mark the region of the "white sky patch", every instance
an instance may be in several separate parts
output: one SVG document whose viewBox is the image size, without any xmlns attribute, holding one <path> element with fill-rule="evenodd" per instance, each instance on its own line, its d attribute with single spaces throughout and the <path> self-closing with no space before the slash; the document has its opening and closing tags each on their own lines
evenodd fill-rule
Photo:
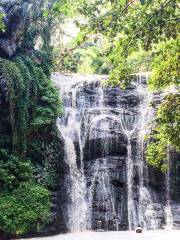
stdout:
<svg viewBox="0 0 180 240">
<path fill-rule="evenodd" d="M 64 23 L 63 24 L 61 23 L 58 25 L 57 26 L 54 31 L 54 34 L 52 34 L 52 45 L 56 46 L 61 45 L 63 46 L 71 42 L 77 35 L 80 31 L 80 30 L 76 25 L 74 21 L 74 19 L 66 19 Z M 78 19 L 77 20 L 78 22 L 83 23 L 83 21 Z"/>
</svg>

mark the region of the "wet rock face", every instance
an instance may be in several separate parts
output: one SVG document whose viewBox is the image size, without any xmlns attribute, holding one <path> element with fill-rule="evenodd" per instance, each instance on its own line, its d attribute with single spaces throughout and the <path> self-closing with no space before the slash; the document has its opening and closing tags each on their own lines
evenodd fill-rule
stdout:
<svg viewBox="0 0 180 240">
<path fill-rule="evenodd" d="M 176 204 L 172 205 L 172 213 L 173 217 L 174 227 L 176 229 L 180 229 L 180 204 Z"/>
<path fill-rule="evenodd" d="M 85 109 L 81 116 L 82 120 L 82 125 L 83 134 L 85 139 L 83 151 L 83 156 L 84 172 L 87 183 L 87 201 L 90 201 L 89 206 L 91 214 L 91 228 L 95 230 L 99 229 L 110 230 L 124 230 L 128 229 L 127 191 L 127 163 L 127 137 L 124 132 L 123 128 L 126 127 L 130 130 L 136 122 L 138 117 L 138 109 L 139 99 L 136 93 L 136 88 L 132 85 L 125 90 L 110 87 L 102 89 L 100 81 L 89 83 L 85 83 L 77 88 L 76 99 L 76 105 L 79 110 Z"/>
<path fill-rule="evenodd" d="M 136 86 L 132 85 L 124 91 L 118 87 L 113 88 L 109 87 L 102 89 L 99 81 L 88 84 L 86 83 L 80 87 L 78 89 L 76 104 L 79 109 L 85 108 L 82 125 L 83 131 L 86 138 L 83 151 L 83 160 L 85 172 L 84 171 L 87 182 L 87 198 L 91 200 L 91 215 L 92 229 L 117 230 L 125 230 L 129 228 L 128 223 L 127 189 L 127 160 L 128 156 L 127 149 L 128 141 L 125 132 L 133 130 L 138 121 L 139 115 L 139 105 L 140 101 Z M 134 165 L 132 186 L 133 190 L 133 196 L 134 202 L 139 202 L 138 188 L 139 180 L 138 170 L 136 165 Z M 134 161 L 136 160 L 138 148 L 137 150 L 137 133 L 131 139 L 131 144 L 133 153 Z"/>
<path fill-rule="evenodd" d="M 20 45 L 21 44 L 22 36 L 25 30 L 25 25 L 27 20 L 28 12 L 28 4 L 25 2 L 19 5 L 14 1 L 2 1 L 2 7 L 0 8 L 0 12 L 4 14 L 5 16 L 4 18 L 5 30 L 4 32 L 0 32 L 0 56 L 10 58 L 15 55 L 17 49 Z"/>
<path fill-rule="evenodd" d="M 165 175 L 159 171 L 148 166 L 145 161 L 144 155 L 144 151 L 146 143 L 141 138 L 141 131 L 146 130 L 147 116 L 149 113 L 152 120 L 151 111 L 148 107 L 145 79 L 141 77 L 141 82 L 133 82 L 128 88 L 124 90 L 117 87 L 102 87 L 100 77 L 94 76 L 93 81 L 88 81 L 88 76 L 82 77 L 83 76 L 65 76 L 65 83 L 61 82 L 61 92 L 65 110 L 65 114 L 59 129 L 66 133 L 66 137 L 70 138 L 73 144 L 73 152 L 76 156 L 76 169 L 73 162 L 70 158 L 66 164 L 69 168 L 69 172 L 72 176 L 70 185 L 66 178 L 66 182 L 62 183 L 63 188 L 69 195 L 67 196 L 69 205 L 73 205 L 79 208 L 85 216 L 82 223 L 86 227 L 83 229 L 104 230 L 120 230 L 135 229 L 139 223 L 143 228 L 154 229 L 163 227 L 166 223 L 165 207 L 167 204 L 167 187 Z M 174 224 L 179 225 L 178 211 L 176 207 L 174 209 Z M 77 197 L 69 196 L 78 183 L 78 188 Z M 178 171 L 178 162 L 177 157 L 173 156 L 177 167 L 174 171 Z M 74 225 L 79 221 L 79 217 L 75 216 L 75 221 Z M 160 98 L 158 96 L 154 96 L 155 101 Z M 81 230 L 78 223 L 76 230 Z M 83 194 L 82 198 L 79 197 L 78 193 Z M 68 209 L 65 198 L 64 205 Z M 176 184 L 177 189 L 177 179 L 173 178 Z M 73 81 L 68 84 L 68 79 Z M 69 151 L 72 151 L 69 144 Z M 177 190 L 175 189 L 177 199 Z"/>
<path fill-rule="evenodd" d="M 127 208 L 127 196 L 126 179 L 125 158 L 116 156 L 117 157 L 110 156 L 105 157 L 107 158 L 97 158 L 87 164 L 85 168 L 85 174 L 87 182 L 88 199 L 91 199 L 91 229 L 96 230 L 102 229 L 107 231 L 110 230 L 124 230 L 128 229 Z"/>
</svg>

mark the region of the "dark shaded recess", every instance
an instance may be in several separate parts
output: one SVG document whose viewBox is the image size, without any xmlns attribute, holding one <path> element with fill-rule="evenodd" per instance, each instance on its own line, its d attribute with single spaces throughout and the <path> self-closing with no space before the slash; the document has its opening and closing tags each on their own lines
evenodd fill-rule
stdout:
<svg viewBox="0 0 180 240">
<path fill-rule="evenodd" d="M 117 179 L 113 179 L 113 181 L 112 179 L 110 183 L 114 185 L 115 187 L 119 188 L 123 188 L 127 185 L 125 183 L 120 181 Z"/>
<path fill-rule="evenodd" d="M 116 138 L 110 137 L 102 139 L 100 138 L 88 140 L 85 145 L 84 152 L 84 157 L 83 155 L 84 162 L 86 161 L 90 161 L 97 158 L 102 158 L 108 155 L 115 156 L 125 156 L 127 153 L 127 149 L 126 145 L 121 136 L 121 137 Z M 107 141 L 107 145 L 105 144 Z"/>
<path fill-rule="evenodd" d="M 8 96 L 8 92 L 7 83 L 3 75 L 3 73 L 0 73 L 0 105 L 2 108 L 6 108 L 7 107 L 6 103 L 7 105 Z"/>
<path fill-rule="evenodd" d="M 53 234 L 60 233 L 64 233 L 68 231 L 68 229 L 66 225 L 65 220 L 62 213 L 63 213 L 63 204 L 67 203 L 66 202 L 67 196 L 65 181 L 64 182 L 65 177 L 69 174 L 69 167 L 65 161 L 63 160 L 64 158 L 64 145 L 63 140 L 58 138 L 59 143 L 58 146 L 60 147 L 59 150 L 59 159 L 57 168 L 58 170 L 58 176 L 57 181 L 54 187 L 54 189 L 52 189 L 52 205 L 54 208 L 52 207 L 52 220 L 50 226 L 49 225 L 50 232 L 55 233 Z M 48 229 L 47 232 L 49 232 Z"/>
<path fill-rule="evenodd" d="M 76 153 L 76 162 L 78 169 L 81 169 L 81 162 L 80 149 L 79 143 L 80 142 L 76 141 L 75 140 L 74 145 Z"/>
<path fill-rule="evenodd" d="M 133 186 L 136 186 L 136 188 L 139 184 L 140 179 L 139 178 L 139 166 L 135 165 L 134 164 L 133 175 Z"/>
<path fill-rule="evenodd" d="M 9 108 L 7 102 L 6 104 L 0 105 L 0 137 L 1 135 L 0 142 L 0 148 L 11 148 L 11 127 L 9 119 Z"/>
<path fill-rule="evenodd" d="M 157 169 L 150 166 L 148 166 L 148 175 L 145 179 L 145 184 L 151 188 L 156 192 L 157 192 L 159 198 L 162 204 L 164 202 L 165 204 L 166 200 L 165 195 L 166 191 L 165 176 L 162 171 L 159 170 L 161 169 Z"/>
<path fill-rule="evenodd" d="M 9 116 L 9 108 L 8 95 L 7 82 L 3 75 L 3 74 L 0 70 L 0 137 L 0 148 L 9 149 L 11 149 L 11 130 L 12 132 Z"/>
<path fill-rule="evenodd" d="M 170 181 L 171 197 L 173 202 L 178 203 L 180 204 L 180 153 L 177 153 L 174 149 L 170 150 L 170 166 L 171 172 L 170 170 L 170 175 L 171 183 Z"/>
</svg>

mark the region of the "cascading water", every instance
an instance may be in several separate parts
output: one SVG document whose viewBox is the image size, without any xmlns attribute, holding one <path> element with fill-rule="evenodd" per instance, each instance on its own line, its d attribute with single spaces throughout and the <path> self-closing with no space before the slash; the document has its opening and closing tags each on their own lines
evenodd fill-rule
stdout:
<svg viewBox="0 0 180 240">
<path fill-rule="evenodd" d="M 120 230 L 133 229 L 139 224 L 148 229 L 157 229 L 163 224 L 164 210 L 159 194 L 156 189 L 151 188 L 148 184 L 148 167 L 144 160 L 144 150 L 145 146 L 144 137 L 148 132 L 148 124 L 152 119 L 154 115 L 154 109 L 149 106 L 150 102 L 152 101 L 153 95 L 148 93 L 146 85 L 147 75 L 144 74 L 138 75 L 136 80 L 127 89 L 123 90 L 117 87 L 103 87 L 102 81 L 106 80 L 107 76 L 87 75 L 68 75 L 54 74 L 53 80 L 60 90 L 61 97 L 64 104 L 64 117 L 57 120 L 57 125 L 61 136 L 64 140 L 65 148 L 65 161 L 69 167 L 69 172 L 65 177 L 64 182 L 67 192 L 67 200 L 64 209 L 64 217 L 69 230 L 72 231 L 82 231 L 87 229 L 102 230 Z"/>
<path fill-rule="evenodd" d="M 71 133 L 71 128 L 75 126 L 68 123 L 66 127 L 62 124 L 60 120 L 58 120 L 57 123 L 59 130 L 64 141 L 65 159 L 66 162 L 69 166 L 69 173 L 65 180 L 67 186 L 68 186 L 67 190 L 68 192 L 69 198 L 67 202 L 67 206 L 64 210 L 64 217 L 69 230 L 73 232 L 77 230 L 82 230 L 86 229 L 86 227 L 85 223 L 87 222 L 86 215 L 87 210 L 86 209 L 86 203 L 84 198 L 85 184 L 84 186 L 83 175 L 83 171 L 79 171 L 77 167 L 77 160 L 75 148 L 72 138 Z"/>
<path fill-rule="evenodd" d="M 160 225 L 158 218 L 158 213 L 156 208 L 157 206 L 153 203 L 151 193 L 149 187 L 145 184 L 144 179 L 146 174 L 147 177 L 147 170 L 146 165 L 144 159 L 144 154 L 145 144 L 144 140 L 146 135 L 150 133 L 149 129 L 148 124 L 150 124 L 154 117 L 154 113 L 153 109 L 150 105 L 153 99 L 153 94 L 147 91 L 147 88 L 146 83 L 148 79 L 148 73 L 138 74 L 138 87 L 137 87 L 139 95 L 140 102 L 139 107 L 139 120 L 137 128 L 138 128 L 138 152 L 137 163 L 139 171 L 138 170 L 139 178 L 139 205 L 138 220 L 139 224 L 143 226 L 146 229 L 157 229 L 161 226 Z"/>
<path fill-rule="evenodd" d="M 65 160 L 69 167 L 69 173 L 64 181 L 67 186 L 68 197 L 66 206 L 63 213 L 68 228 L 70 232 L 78 231 L 82 231 L 87 229 L 88 223 L 87 214 L 86 216 L 87 210 L 87 205 L 85 199 L 85 183 L 83 174 L 82 153 L 82 148 L 80 132 L 80 125 L 76 118 L 78 117 L 78 113 L 76 110 L 76 88 L 69 88 L 65 89 L 65 85 L 62 84 L 61 93 L 63 95 L 65 103 L 65 108 L 64 119 L 58 119 L 57 124 L 60 134 L 64 141 L 65 149 Z M 74 143 L 76 137 L 79 144 L 80 169 L 78 169 L 77 158 L 77 154 Z M 70 100 L 68 94 L 71 89 L 71 96 Z"/>
</svg>

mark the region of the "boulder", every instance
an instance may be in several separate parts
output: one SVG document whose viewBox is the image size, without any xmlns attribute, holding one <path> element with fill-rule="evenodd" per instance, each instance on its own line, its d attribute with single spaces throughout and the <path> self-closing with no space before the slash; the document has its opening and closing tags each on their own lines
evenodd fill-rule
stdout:
<svg viewBox="0 0 180 240">
<path fill-rule="evenodd" d="M 140 227 L 137 227 L 135 230 L 136 233 L 142 233 L 143 231 L 144 230 Z"/>
</svg>

